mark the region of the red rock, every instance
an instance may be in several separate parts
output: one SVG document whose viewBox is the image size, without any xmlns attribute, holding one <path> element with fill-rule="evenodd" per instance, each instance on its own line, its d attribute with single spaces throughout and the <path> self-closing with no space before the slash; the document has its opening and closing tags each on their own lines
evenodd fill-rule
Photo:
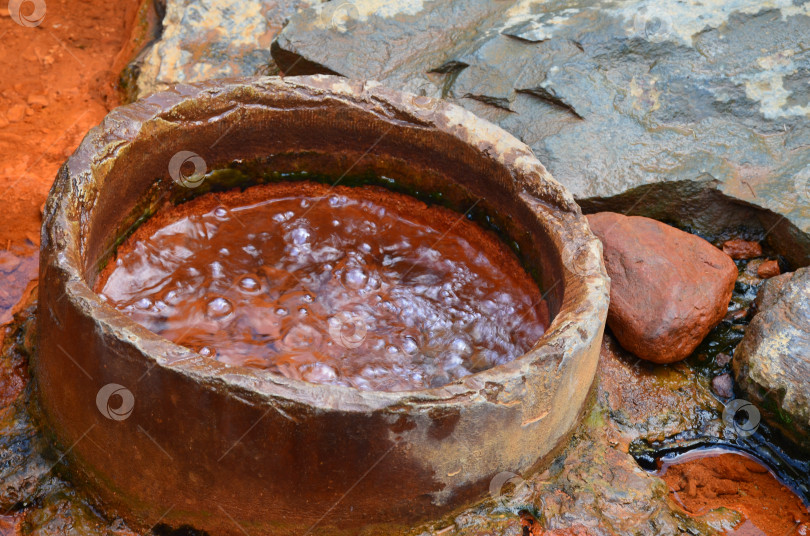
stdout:
<svg viewBox="0 0 810 536">
<path fill-rule="evenodd" d="M 741 240 L 742 239 L 732 239 L 723 243 L 722 248 L 723 252 L 725 253 L 735 260 L 747 259 L 763 256 L 762 246 L 757 242 Z"/>
<path fill-rule="evenodd" d="M 722 367 L 731 362 L 732 356 L 728 354 L 724 353 L 718 353 L 715 359 L 715 363 L 717 366 Z"/>
<path fill-rule="evenodd" d="M 732 322 L 743 319 L 747 316 L 748 312 L 748 308 L 743 308 L 727 313 L 725 319 Z"/>
<path fill-rule="evenodd" d="M 605 264 L 612 281 L 608 325 L 622 346 L 639 357 L 657 363 L 671 363 L 686 358 L 705 337 L 725 316 L 737 275 L 737 269 L 731 258 L 703 239 L 648 218 L 604 212 L 588 216 L 591 228 L 603 243 Z"/>
<path fill-rule="evenodd" d="M 729 398 L 733 397 L 733 381 L 731 375 L 727 373 L 725 373 L 712 378 L 712 390 L 719 396 L 725 398 Z"/>
<path fill-rule="evenodd" d="M 760 264 L 757 269 L 757 276 L 763 279 L 768 279 L 780 275 L 781 273 L 778 262 L 775 260 L 769 260 Z"/>
<path fill-rule="evenodd" d="M 12 123 L 22 121 L 20 120 L 24 119 L 27 108 L 24 104 L 15 104 L 10 107 L 6 115 L 7 120 Z"/>
</svg>

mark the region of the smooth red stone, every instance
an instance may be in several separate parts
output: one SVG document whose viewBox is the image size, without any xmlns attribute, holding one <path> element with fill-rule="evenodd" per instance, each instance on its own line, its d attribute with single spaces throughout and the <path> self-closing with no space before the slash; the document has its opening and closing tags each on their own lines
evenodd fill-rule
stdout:
<svg viewBox="0 0 810 536">
<path fill-rule="evenodd" d="M 607 323 L 622 346 L 639 357 L 657 363 L 670 363 L 685 359 L 725 316 L 737 275 L 737 269 L 730 257 L 703 239 L 648 218 L 604 212 L 587 216 L 592 230 L 603 243 L 605 265 L 611 280 L 611 299 Z"/>
<path fill-rule="evenodd" d="M 738 260 L 749 259 L 762 256 L 764 254 L 760 243 L 752 241 L 747 241 L 740 239 L 732 239 L 723 243 L 722 250 L 733 259 Z"/>
<path fill-rule="evenodd" d="M 757 276 L 763 279 L 768 279 L 780 275 L 781 271 L 778 262 L 775 260 L 769 260 L 760 264 L 757 268 Z"/>
</svg>

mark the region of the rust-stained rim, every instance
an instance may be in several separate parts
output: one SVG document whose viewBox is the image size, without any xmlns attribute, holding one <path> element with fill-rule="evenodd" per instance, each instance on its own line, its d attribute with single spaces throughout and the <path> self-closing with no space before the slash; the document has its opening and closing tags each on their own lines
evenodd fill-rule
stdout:
<svg viewBox="0 0 810 536">
<path fill-rule="evenodd" d="M 42 250 L 52 247 L 52 256 L 44 260 L 63 272 L 65 297 L 78 306 L 79 310 L 96 320 L 98 326 L 126 344 L 134 345 L 158 369 L 171 369 L 212 387 L 230 387 L 252 400 L 271 402 L 292 398 L 318 408 L 363 411 L 413 401 L 440 403 L 475 395 L 488 382 L 502 382 L 532 374 L 533 362 L 555 356 L 574 359 L 600 336 L 608 302 L 609 285 L 601 256 L 601 247 L 569 191 L 555 181 L 527 146 L 500 128 L 451 103 L 387 89 L 376 82 L 360 82 L 332 76 L 238 78 L 178 85 L 167 91 L 156 93 L 138 102 L 114 109 L 89 132 L 60 172 L 47 201 L 42 231 Z M 507 363 L 462 378 L 437 388 L 407 391 L 365 391 L 350 387 L 295 380 L 264 370 L 218 363 L 152 332 L 102 300 L 87 283 L 82 274 L 81 220 L 87 219 L 86 201 L 92 207 L 98 185 L 104 186 L 100 164 L 137 138 L 144 124 L 169 117 L 181 103 L 226 95 L 234 100 L 233 114 L 247 104 L 239 100 L 246 89 L 261 92 L 284 92 L 328 97 L 345 102 L 382 102 L 396 111 L 426 123 L 426 127 L 444 132 L 477 149 L 483 159 L 489 158 L 504 166 L 521 186 L 520 198 L 524 204 L 542 205 L 543 217 L 559 235 L 553 242 L 567 246 L 553 251 L 560 256 L 564 287 L 562 307 L 545 333 L 527 353 Z M 532 207 L 532 212 L 539 218 L 540 209 Z M 389 114 L 378 119 L 394 121 Z M 207 111 L 200 105 L 201 116 Z M 70 195 L 54 195 L 66 191 Z M 82 215 L 74 219 L 69 214 Z"/>
</svg>

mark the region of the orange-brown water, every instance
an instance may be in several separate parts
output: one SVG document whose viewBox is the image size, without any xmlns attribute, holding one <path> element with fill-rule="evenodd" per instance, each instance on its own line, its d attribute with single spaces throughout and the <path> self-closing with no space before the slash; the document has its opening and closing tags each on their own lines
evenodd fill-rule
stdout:
<svg viewBox="0 0 810 536">
<path fill-rule="evenodd" d="M 110 304 L 151 330 L 223 363 L 261 368 L 311 382 L 347 385 L 362 389 L 398 391 L 440 386 L 453 380 L 512 360 L 526 352 L 542 335 L 549 320 L 547 307 L 536 284 L 522 269 L 516 257 L 496 237 L 454 211 L 426 205 L 410 197 L 375 188 L 328 187 L 310 182 L 261 186 L 217 196 L 210 194 L 159 213 L 129 239 L 100 279 L 98 287 Z"/>
</svg>

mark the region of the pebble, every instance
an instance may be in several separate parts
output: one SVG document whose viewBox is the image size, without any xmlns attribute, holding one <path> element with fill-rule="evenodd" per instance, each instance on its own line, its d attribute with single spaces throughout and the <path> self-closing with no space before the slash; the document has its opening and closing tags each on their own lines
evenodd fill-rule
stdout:
<svg viewBox="0 0 810 536">
<path fill-rule="evenodd" d="M 731 376 L 729 373 L 725 373 L 712 378 L 712 389 L 717 395 L 723 398 L 733 398 L 733 381 Z"/>
<path fill-rule="evenodd" d="M 46 96 L 42 95 L 30 95 L 27 100 L 28 104 L 31 106 L 37 106 L 43 108 L 48 106 L 49 102 Z"/>
<path fill-rule="evenodd" d="M 718 353 L 715 359 L 715 362 L 717 366 L 722 367 L 728 364 L 732 360 L 732 356 L 728 354 L 724 353 Z"/>
<path fill-rule="evenodd" d="M 759 265 L 757 269 L 757 276 L 763 279 L 768 279 L 780 275 L 781 271 L 778 262 L 775 260 L 767 260 Z"/>
<path fill-rule="evenodd" d="M 722 250 L 733 259 L 738 260 L 749 259 L 762 256 L 763 252 L 760 243 L 752 241 L 748 241 L 739 239 L 732 239 L 723 243 Z"/>
<path fill-rule="evenodd" d="M 26 114 L 27 106 L 23 104 L 15 104 L 9 108 L 6 116 L 9 122 L 18 122 L 24 119 Z"/>
</svg>

